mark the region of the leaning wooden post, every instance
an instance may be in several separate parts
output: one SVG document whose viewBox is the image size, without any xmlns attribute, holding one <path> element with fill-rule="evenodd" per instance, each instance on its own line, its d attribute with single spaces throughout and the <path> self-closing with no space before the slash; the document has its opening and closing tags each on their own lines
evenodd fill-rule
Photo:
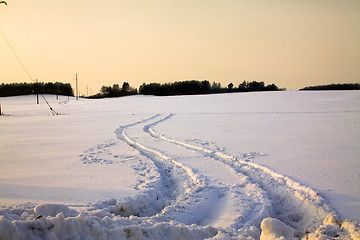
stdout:
<svg viewBox="0 0 360 240">
<path fill-rule="evenodd" d="M 1 101 L 0 104 L 0 117 L 2 115 L 1 108 Z"/>
</svg>

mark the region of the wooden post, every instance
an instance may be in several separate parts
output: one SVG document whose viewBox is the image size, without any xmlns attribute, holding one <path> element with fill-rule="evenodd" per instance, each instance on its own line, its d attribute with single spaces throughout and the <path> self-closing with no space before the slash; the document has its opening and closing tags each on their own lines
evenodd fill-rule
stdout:
<svg viewBox="0 0 360 240">
<path fill-rule="evenodd" d="M 39 86 L 36 86 L 36 90 L 37 94 L 37 104 L 39 104 L 39 95 L 38 97 L 39 91 Z M 36 85 L 37 85 L 38 80 L 36 78 Z"/>
<path fill-rule="evenodd" d="M 76 75 L 76 79 L 75 77 L 76 83 L 76 100 L 79 100 L 79 95 L 77 83 L 77 73 Z"/>
<path fill-rule="evenodd" d="M 56 100 L 58 100 L 58 96 L 60 91 L 59 88 L 59 84 L 56 83 Z"/>
<path fill-rule="evenodd" d="M 1 101 L 0 104 L 0 117 L 2 115 L 1 108 Z"/>
</svg>

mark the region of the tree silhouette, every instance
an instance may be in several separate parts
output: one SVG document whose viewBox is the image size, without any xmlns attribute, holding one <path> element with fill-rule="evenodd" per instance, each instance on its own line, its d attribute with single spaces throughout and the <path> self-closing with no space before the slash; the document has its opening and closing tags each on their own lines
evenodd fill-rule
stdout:
<svg viewBox="0 0 360 240">
<path fill-rule="evenodd" d="M 15 96 L 21 95 L 38 94 L 52 94 L 69 96 L 73 96 L 73 90 L 70 84 L 68 83 L 62 83 L 58 82 L 54 83 L 49 82 L 49 83 L 38 82 L 36 83 L 16 83 L 6 84 L 2 83 L 0 86 L 0 97 Z"/>
</svg>

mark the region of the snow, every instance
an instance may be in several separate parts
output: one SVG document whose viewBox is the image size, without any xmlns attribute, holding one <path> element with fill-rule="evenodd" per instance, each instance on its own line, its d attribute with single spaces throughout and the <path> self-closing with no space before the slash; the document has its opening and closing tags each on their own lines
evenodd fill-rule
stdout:
<svg viewBox="0 0 360 240">
<path fill-rule="evenodd" d="M 71 211 L 69 207 L 65 205 L 59 204 L 39 204 L 41 205 L 37 205 L 34 210 L 35 217 L 37 218 L 45 216 L 51 216 L 55 217 L 57 214 L 61 213 L 65 216 L 67 217 L 71 216 Z"/>
<path fill-rule="evenodd" d="M 0 117 L 1 144 L 0 173 L 0 232 L 2 239 L 72 239 L 239 239 L 292 239 L 359 238 L 360 194 L 360 164 L 358 160 L 360 153 L 360 91 L 337 91 L 333 92 L 284 92 L 250 93 L 166 97 L 140 96 L 95 100 L 61 97 L 57 100 L 51 95 L 45 96 L 60 115 L 53 116 L 44 102 L 36 106 L 36 96 L 27 96 L 0 98 L 2 111 L 6 114 Z"/>
<path fill-rule="evenodd" d="M 261 232 L 260 240 L 266 240 L 285 239 L 293 239 L 294 237 L 294 230 L 279 220 L 274 218 L 267 218 L 262 221 L 261 226 L 262 234 Z"/>
</svg>

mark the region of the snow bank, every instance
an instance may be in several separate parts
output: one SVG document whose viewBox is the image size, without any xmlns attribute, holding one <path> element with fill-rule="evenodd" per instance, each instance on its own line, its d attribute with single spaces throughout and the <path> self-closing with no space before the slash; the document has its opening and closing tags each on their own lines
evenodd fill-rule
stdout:
<svg viewBox="0 0 360 240">
<path fill-rule="evenodd" d="M 112 219 L 108 217 L 103 218 L 87 216 L 81 214 L 75 217 L 70 217 L 66 218 L 61 212 L 55 217 L 44 217 L 36 220 L 26 221 L 15 221 L 11 222 L 0 216 L 0 232 L 2 240 L 19 239 L 73 239 L 75 240 L 88 239 L 118 240 L 127 239 L 201 239 L 210 238 L 217 234 L 217 230 L 211 227 L 187 226 L 182 224 L 168 223 L 153 223 L 149 221 L 140 222 L 136 221 L 132 221 L 126 218 L 116 218 Z"/>
<path fill-rule="evenodd" d="M 12 214 L 22 214 L 15 220 L 6 219 L 4 216 L 0 216 L 0 239 L 4 240 L 19 239 L 100 239 L 108 240 L 120 239 L 229 239 L 258 239 L 262 240 L 285 239 L 294 239 L 294 230 L 279 220 L 274 218 L 267 218 L 262 221 L 261 226 L 261 236 L 258 229 L 253 226 L 247 229 L 239 229 L 241 234 L 234 234 L 234 232 L 208 226 L 188 225 L 171 221 L 159 221 L 159 218 L 141 218 L 132 216 L 128 218 L 108 215 L 100 217 L 84 214 L 80 214 L 74 217 L 65 217 L 63 213 L 59 213 L 54 217 L 50 216 L 37 218 L 33 215 L 29 214 L 30 210 L 24 210 L 18 209 Z M 302 240 L 338 239 L 360 239 L 360 230 L 359 225 L 352 221 L 342 221 L 338 219 L 333 215 L 329 215 L 324 222 L 314 233 L 308 233 Z M 52 207 L 59 210 L 62 207 Z"/>
</svg>

